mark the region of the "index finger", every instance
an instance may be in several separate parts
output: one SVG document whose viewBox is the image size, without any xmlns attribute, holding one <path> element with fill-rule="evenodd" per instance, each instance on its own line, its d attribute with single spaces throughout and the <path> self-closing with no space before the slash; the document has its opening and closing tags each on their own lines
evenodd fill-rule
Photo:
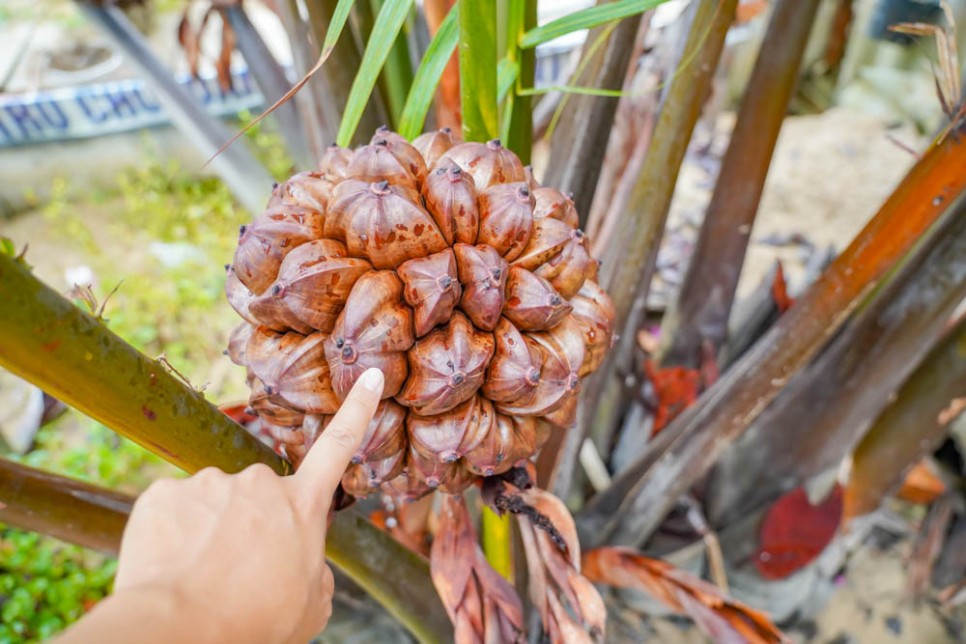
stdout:
<svg viewBox="0 0 966 644">
<path fill-rule="evenodd" d="M 349 463 L 359 446 L 380 401 L 384 383 L 384 374 L 378 369 L 370 368 L 360 376 L 337 412 L 305 457 L 294 477 L 297 487 L 302 493 L 310 496 L 311 500 L 329 503 Z"/>
</svg>

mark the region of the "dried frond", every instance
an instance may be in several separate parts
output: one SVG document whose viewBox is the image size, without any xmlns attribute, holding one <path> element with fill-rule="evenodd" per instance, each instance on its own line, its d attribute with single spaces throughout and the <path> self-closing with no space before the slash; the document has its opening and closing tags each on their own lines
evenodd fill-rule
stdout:
<svg viewBox="0 0 966 644">
<path fill-rule="evenodd" d="M 583 556 L 584 574 L 593 582 L 621 588 L 633 588 L 647 593 L 674 611 L 691 617 L 702 632 L 714 641 L 741 641 L 753 644 L 783 642 L 789 641 L 766 615 L 726 596 L 716 587 L 663 561 L 647 557 L 632 549 L 623 547 L 603 547 L 588 552 Z"/>
</svg>

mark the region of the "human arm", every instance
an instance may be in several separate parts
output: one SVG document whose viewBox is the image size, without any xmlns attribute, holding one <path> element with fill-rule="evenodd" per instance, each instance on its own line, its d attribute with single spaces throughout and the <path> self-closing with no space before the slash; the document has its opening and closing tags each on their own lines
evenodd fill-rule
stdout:
<svg viewBox="0 0 966 644">
<path fill-rule="evenodd" d="M 365 372 L 294 475 L 280 478 L 265 465 L 254 465 L 232 476 L 210 467 L 184 480 L 162 480 L 153 484 L 136 502 L 122 540 L 114 593 L 60 637 L 60 644 L 127 642 L 305 642 L 323 629 L 331 613 L 333 577 L 324 557 L 326 522 L 332 496 L 378 405 L 384 381 L 378 369 Z"/>
</svg>

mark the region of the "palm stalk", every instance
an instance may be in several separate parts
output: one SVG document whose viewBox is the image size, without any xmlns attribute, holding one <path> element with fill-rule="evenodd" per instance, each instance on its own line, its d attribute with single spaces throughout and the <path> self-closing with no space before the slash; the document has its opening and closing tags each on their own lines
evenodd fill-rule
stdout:
<svg viewBox="0 0 966 644">
<path fill-rule="evenodd" d="M 564 96 L 565 106 L 551 138 L 550 160 L 543 180 L 546 185 L 557 186 L 561 191 L 573 193 L 575 205 L 581 216 L 581 226 L 586 227 L 587 221 L 618 106 L 618 100 L 611 97 L 585 95 L 581 96 Z M 584 45 L 583 60 L 591 56 L 579 77 L 574 79 L 576 84 L 610 90 L 619 90 L 624 82 L 630 62 L 629 52 L 634 51 L 634 42 L 642 20 L 640 14 L 624 19 L 613 27 L 605 47 L 591 55 L 590 50 L 595 47 L 597 39 L 607 27 L 599 27 L 590 32 Z"/>
<path fill-rule="evenodd" d="M 857 517 L 875 510 L 886 496 L 899 486 L 905 474 L 912 466 L 938 446 L 956 415 L 950 406 L 955 399 L 966 396 L 966 316 L 962 316 L 895 394 L 895 400 L 875 421 L 853 453 L 853 467 L 844 497 L 845 517 Z"/>
<path fill-rule="evenodd" d="M 668 90 L 646 158 L 625 207 L 616 210 L 626 213 L 618 222 L 610 250 L 604 257 L 601 269 L 601 284 L 610 294 L 616 309 L 615 328 L 623 338 L 596 374 L 588 379 L 584 401 L 591 419 L 581 431 L 571 431 L 560 449 L 554 476 L 553 489 L 559 496 L 567 493 L 583 439 L 589 429 L 604 435 L 601 441 L 605 443 L 621 412 L 622 375 L 628 369 L 633 352 L 629 350 L 634 333 L 627 333 L 635 299 L 643 303 L 653 271 L 679 169 L 706 96 L 729 28 L 734 18 L 737 0 L 702 0 L 696 7 L 681 59 L 688 64 L 678 69 Z"/>
<path fill-rule="evenodd" d="M 134 501 L 134 497 L 76 480 L 35 469 L 0 457 L 0 521 L 24 529 L 34 531 L 109 554 L 117 554 L 126 521 Z"/>
<path fill-rule="evenodd" d="M 671 340 L 661 362 L 695 368 L 699 365 L 703 344 L 709 340 L 716 352 L 726 339 L 730 314 L 751 232 L 782 123 L 795 87 L 805 48 L 820 4 L 819 0 L 782 0 L 775 5 L 772 17 L 741 105 L 728 149 L 721 162 L 721 168 L 677 303 L 664 317 L 662 336 Z"/>
<path fill-rule="evenodd" d="M 707 503 L 710 521 L 718 525 L 725 525 L 829 468 L 836 467 L 844 456 L 851 452 L 896 391 L 942 335 L 943 328 L 966 294 L 966 197 L 961 197 L 908 259 L 869 298 L 817 359 L 791 380 L 786 390 L 755 422 L 716 466 L 709 485 Z"/>
<path fill-rule="evenodd" d="M 496 3 L 491 0 L 461 0 L 458 14 L 459 32 L 459 60 L 461 103 L 464 140 L 469 141 L 485 141 L 498 136 L 497 89 Z"/>
<path fill-rule="evenodd" d="M 953 134 L 932 145 L 852 243 L 766 335 L 690 408 L 659 435 L 660 441 L 613 481 L 614 485 L 589 503 L 584 525 L 590 525 L 592 515 L 605 519 L 605 526 L 591 537 L 621 544 L 638 544 L 649 536 L 674 505 L 677 499 L 708 471 L 731 442 L 741 435 L 793 377 L 810 361 L 847 320 L 849 315 L 966 189 L 966 140 Z"/>
<path fill-rule="evenodd" d="M 254 462 L 265 463 L 281 475 L 291 473 L 290 465 L 205 400 L 203 394 L 186 385 L 160 363 L 141 354 L 94 317 L 87 314 L 33 276 L 24 264 L 5 254 L 0 254 L 0 299 L 6 303 L 0 312 L 0 337 L 8 339 L 0 347 L 0 365 L 190 473 L 211 465 L 227 472 L 238 472 Z M 327 540 L 327 557 L 370 593 L 419 638 L 429 641 L 445 641 L 451 632 L 429 578 L 427 563 L 360 517 L 344 517 L 332 523 Z M 392 568 L 391 582 L 385 572 Z"/>
<path fill-rule="evenodd" d="M 508 0 L 507 5 L 507 34 L 506 59 L 518 66 L 519 71 L 517 75 L 515 91 L 511 91 L 506 98 L 505 112 L 502 133 L 505 145 L 516 153 L 524 164 L 530 163 L 533 134 L 532 97 L 520 93 L 520 89 L 533 86 L 535 75 L 535 49 L 521 49 L 518 45 L 519 38 L 530 29 L 536 26 L 537 0 Z"/>
</svg>

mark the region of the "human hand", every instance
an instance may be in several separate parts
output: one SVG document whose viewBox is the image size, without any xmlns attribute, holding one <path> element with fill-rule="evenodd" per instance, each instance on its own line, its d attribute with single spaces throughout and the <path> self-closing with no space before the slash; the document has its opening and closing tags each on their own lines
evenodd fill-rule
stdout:
<svg viewBox="0 0 966 644">
<path fill-rule="evenodd" d="M 191 641 L 248 642 L 306 642 L 324 628 L 331 614 L 333 577 L 324 557 L 326 522 L 333 494 L 377 407 L 384 384 L 382 372 L 370 368 L 359 379 L 342 406 L 307 455 L 296 474 L 281 478 L 265 465 L 254 465 L 233 476 L 209 467 L 184 480 L 158 480 L 143 493 L 134 506 L 122 540 L 114 597 L 119 601 L 157 602 L 170 607 L 177 618 L 195 621 Z M 129 632 L 126 641 L 144 641 Z"/>
</svg>

